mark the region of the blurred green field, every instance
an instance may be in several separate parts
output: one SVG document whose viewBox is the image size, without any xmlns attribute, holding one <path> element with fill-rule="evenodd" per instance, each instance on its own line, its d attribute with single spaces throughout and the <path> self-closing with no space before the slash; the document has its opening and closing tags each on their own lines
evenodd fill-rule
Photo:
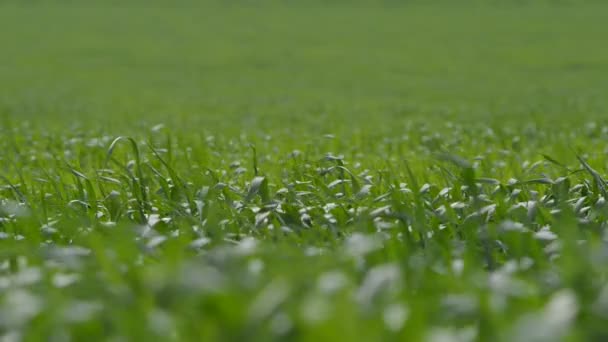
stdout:
<svg viewBox="0 0 608 342">
<path fill-rule="evenodd" d="M 378 4 L 257 4 L 173 5 L 117 4 L 3 4 L 0 12 L 2 51 L 0 56 L 3 112 L 36 117 L 83 116 L 109 119 L 156 120 L 221 125 L 227 121 L 241 129 L 252 126 L 275 130 L 279 119 L 283 125 L 295 129 L 304 124 L 331 131 L 345 120 L 362 128 L 379 121 L 398 124 L 422 112 L 426 114 L 450 113 L 455 119 L 506 117 L 546 119 L 549 111 L 552 116 L 601 115 L 606 103 L 608 49 L 606 45 L 605 5 L 549 4 L 464 5 L 460 4 L 419 5 Z"/>
<path fill-rule="evenodd" d="M 0 341 L 333 341 L 600 341 L 608 338 L 608 203 L 608 97 L 608 4 L 601 1 L 407 1 L 259 1 L 94 2 L 0 0 Z"/>
</svg>

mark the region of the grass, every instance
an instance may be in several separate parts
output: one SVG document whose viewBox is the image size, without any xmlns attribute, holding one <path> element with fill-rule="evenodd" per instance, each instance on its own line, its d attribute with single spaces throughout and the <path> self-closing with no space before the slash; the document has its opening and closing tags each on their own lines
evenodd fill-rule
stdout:
<svg viewBox="0 0 608 342">
<path fill-rule="evenodd" d="M 0 334 L 5 341 L 67 340 L 287 340 L 570 341 L 606 339 L 608 307 L 606 226 L 608 215 L 606 185 L 608 122 L 605 118 L 608 61 L 604 4 L 596 2 L 462 4 L 330 3 L 180 3 L 77 4 L 44 1 L 33 3 L 0 2 L 0 86 Z"/>
</svg>

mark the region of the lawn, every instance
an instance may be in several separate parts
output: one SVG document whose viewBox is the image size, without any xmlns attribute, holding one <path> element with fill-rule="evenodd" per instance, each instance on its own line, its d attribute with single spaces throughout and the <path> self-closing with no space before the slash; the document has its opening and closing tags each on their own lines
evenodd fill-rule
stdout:
<svg viewBox="0 0 608 342">
<path fill-rule="evenodd" d="M 410 1 L 204 1 L 88 1 L 27 1 L 0 1 L 0 341 L 326 341 L 583 341 L 608 339 L 608 96 L 608 5 L 600 1 Z"/>
</svg>

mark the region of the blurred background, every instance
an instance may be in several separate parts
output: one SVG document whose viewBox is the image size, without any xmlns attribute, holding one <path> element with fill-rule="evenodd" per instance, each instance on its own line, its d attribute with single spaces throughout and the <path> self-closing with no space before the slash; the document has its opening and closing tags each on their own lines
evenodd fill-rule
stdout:
<svg viewBox="0 0 608 342">
<path fill-rule="evenodd" d="M 498 2 L 449 1 L 411 2 L 387 1 L 218 1 L 214 2 L 108 1 L 0 1 L 0 112 L 4 117 L 21 118 L 51 126 L 61 117 L 85 125 L 117 125 L 162 122 L 187 128 L 202 126 L 211 129 L 285 129 L 314 128 L 334 130 L 375 126 L 388 130 L 411 118 L 496 121 L 505 116 L 534 120 L 571 119 L 581 115 L 602 117 L 605 113 L 608 84 L 608 26 L 605 21 L 608 5 L 602 1 L 502 1 Z"/>
</svg>

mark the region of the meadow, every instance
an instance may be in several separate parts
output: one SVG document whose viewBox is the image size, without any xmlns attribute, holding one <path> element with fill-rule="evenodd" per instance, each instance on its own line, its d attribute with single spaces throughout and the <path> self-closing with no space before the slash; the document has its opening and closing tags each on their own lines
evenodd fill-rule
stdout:
<svg viewBox="0 0 608 342">
<path fill-rule="evenodd" d="M 608 24 L 608 5 L 600 1 L 409 1 L 222 1 L 101 1 L 40 1 L 0 1 L 0 341 L 379 341 L 600 341 L 608 338 L 608 160 Z"/>
</svg>

